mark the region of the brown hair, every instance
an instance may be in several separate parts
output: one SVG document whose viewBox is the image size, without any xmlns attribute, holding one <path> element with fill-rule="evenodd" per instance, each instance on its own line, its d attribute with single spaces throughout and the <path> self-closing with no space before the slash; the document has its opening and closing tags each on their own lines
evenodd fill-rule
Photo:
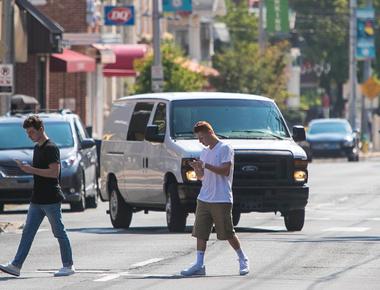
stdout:
<svg viewBox="0 0 380 290">
<path fill-rule="evenodd" d="M 34 129 L 39 130 L 42 126 L 43 128 L 43 121 L 39 118 L 40 117 L 36 115 L 32 115 L 25 119 L 25 120 L 23 124 L 23 128 L 25 129 L 33 127 Z"/>
<path fill-rule="evenodd" d="M 194 125 L 193 130 L 193 132 L 196 133 L 202 132 L 206 132 L 210 131 L 213 132 L 213 129 L 211 125 L 206 121 L 199 121 Z"/>
</svg>

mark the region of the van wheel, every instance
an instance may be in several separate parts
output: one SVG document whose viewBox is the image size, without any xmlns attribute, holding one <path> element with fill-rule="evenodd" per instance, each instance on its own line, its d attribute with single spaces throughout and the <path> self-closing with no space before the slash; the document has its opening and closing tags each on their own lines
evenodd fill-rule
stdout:
<svg viewBox="0 0 380 290">
<path fill-rule="evenodd" d="M 0 213 L 3 213 L 4 211 L 4 204 L 2 203 L 0 203 Z"/>
<path fill-rule="evenodd" d="M 184 210 L 180 203 L 177 190 L 177 186 L 174 184 L 170 184 L 168 187 L 167 200 L 165 210 L 166 208 L 166 213 L 167 225 L 170 232 L 185 232 L 187 214 Z"/>
<path fill-rule="evenodd" d="M 127 204 L 121 196 L 121 195 L 117 189 L 113 188 L 110 195 L 109 208 L 111 222 L 114 228 L 125 228 L 125 229 L 129 228 L 129 227 L 131 223 L 133 212 L 132 207 Z"/>
<path fill-rule="evenodd" d="M 288 231 L 301 231 L 304 225 L 305 214 L 305 210 L 303 209 L 299 210 L 293 210 L 288 212 L 284 215 L 284 219 L 285 225 Z"/>
<path fill-rule="evenodd" d="M 84 211 L 86 207 L 85 190 L 85 184 L 83 179 L 81 187 L 81 197 L 79 201 L 73 202 L 70 203 L 70 207 L 72 212 L 82 212 Z"/>
<path fill-rule="evenodd" d="M 232 212 L 232 216 L 233 226 L 237 226 L 240 220 L 241 214 L 242 213 L 238 210 L 234 210 L 233 208 Z"/>
</svg>

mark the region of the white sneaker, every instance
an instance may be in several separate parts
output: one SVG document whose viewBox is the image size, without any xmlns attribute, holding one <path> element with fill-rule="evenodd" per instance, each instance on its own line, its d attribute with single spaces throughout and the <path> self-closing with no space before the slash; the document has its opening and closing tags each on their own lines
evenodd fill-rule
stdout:
<svg viewBox="0 0 380 290">
<path fill-rule="evenodd" d="M 239 271 L 240 275 L 247 275 L 249 272 L 249 262 L 248 258 L 244 259 L 239 259 Z"/>
<path fill-rule="evenodd" d="M 8 274 L 15 276 L 20 276 L 20 268 L 19 268 L 15 266 L 11 263 L 10 262 L 6 264 L 0 264 L 0 270 Z"/>
<path fill-rule="evenodd" d="M 73 266 L 63 267 L 56 272 L 54 274 L 55 277 L 69 276 L 74 274 L 75 272 L 75 267 L 72 265 Z"/>
<path fill-rule="evenodd" d="M 183 276 L 205 276 L 206 274 L 206 270 L 205 265 L 200 266 L 200 265 L 195 264 L 188 269 L 182 270 L 180 274 Z"/>
</svg>

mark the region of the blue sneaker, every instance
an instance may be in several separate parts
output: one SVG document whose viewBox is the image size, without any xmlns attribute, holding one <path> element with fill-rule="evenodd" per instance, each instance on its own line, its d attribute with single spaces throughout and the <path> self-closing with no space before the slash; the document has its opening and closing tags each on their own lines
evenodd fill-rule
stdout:
<svg viewBox="0 0 380 290">
<path fill-rule="evenodd" d="M 240 275 L 246 275 L 248 274 L 250 269 L 249 268 L 249 261 L 246 257 L 246 259 L 239 259 L 239 271 Z"/>
<path fill-rule="evenodd" d="M 180 274 L 183 276 L 189 277 L 192 276 L 205 276 L 206 274 L 206 270 L 205 265 L 200 266 L 200 265 L 195 264 L 188 269 L 182 270 Z"/>
</svg>

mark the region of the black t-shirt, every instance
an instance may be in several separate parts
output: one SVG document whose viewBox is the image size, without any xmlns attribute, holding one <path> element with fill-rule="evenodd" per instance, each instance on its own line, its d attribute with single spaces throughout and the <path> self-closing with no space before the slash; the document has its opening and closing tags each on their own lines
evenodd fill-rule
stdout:
<svg viewBox="0 0 380 290">
<path fill-rule="evenodd" d="M 34 175 L 34 185 L 32 197 L 31 202 L 39 204 L 49 204 L 61 202 L 64 198 L 62 191 L 59 184 L 59 177 L 55 178 L 50 178 L 37 175 Z M 33 163 L 33 167 L 44 169 L 48 169 L 50 163 L 60 163 L 60 153 L 58 147 L 52 142 L 49 139 L 39 147 L 38 143 L 34 148 Z"/>
</svg>

